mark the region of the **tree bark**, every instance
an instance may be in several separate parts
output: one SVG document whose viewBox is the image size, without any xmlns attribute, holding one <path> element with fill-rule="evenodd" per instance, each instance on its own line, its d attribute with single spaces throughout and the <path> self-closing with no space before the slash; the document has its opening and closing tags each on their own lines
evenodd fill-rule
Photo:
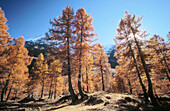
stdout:
<svg viewBox="0 0 170 111">
<path fill-rule="evenodd" d="M 11 86 L 8 93 L 6 100 L 7 102 L 9 98 L 11 92 L 12 86 Z"/>
<path fill-rule="evenodd" d="M 144 94 L 145 102 L 148 103 L 149 102 L 148 97 L 147 91 L 145 86 L 142 81 L 139 70 L 135 56 L 130 43 L 127 38 L 126 38 L 128 42 L 128 45 L 130 49 L 131 55 L 134 61 L 135 68 L 136 68 L 139 80 L 141 86 Z"/>
<path fill-rule="evenodd" d="M 79 61 L 79 69 L 78 82 L 78 88 L 82 101 L 84 99 L 85 95 L 82 90 L 81 85 L 81 77 L 82 75 L 81 70 L 82 64 L 81 64 L 82 50 L 82 41 L 83 43 L 82 39 L 83 39 L 82 35 L 83 37 L 82 33 L 83 33 L 81 28 L 81 33 L 80 44 L 80 48 Z"/>
<path fill-rule="evenodd" d="M 15 98 L 17 98 L 17 89 L 15 92 Z"/>
<path fill-rule="evenodd" d="M 150 77 L 149 72 L 144 59 L 142 52 L 137 40 L 136 39 L 135 35 L 133 31 L 134 30 L 132 30 L 135 42 L 138 49 L 139 55 L 144 69 L 148 82 L 148 93 L 150 98 L 152 102 L 155 106 L 158 105 L 154 96 L 152 84 Z"/>
<path fill-rule="evenodd" d="M 54 95 L 54 99 L 56 99 L 56 86 L 57 82 L 55 80 L 55 84 Z"/>
<path fill-rule="evenodd" d="M 166 59 L 167 58 L 163 58 L 166 68 L 166 74 L 169 81 L 170 81 L 170 75 L 169 77 L 170 71 L 170 70 L 167 64 Z"/>
<path fill-rule="evenodd" d="M 86 78 L 87 90 L 87 94 L 89 91 L 88 82 L 88 78 L 87 67 L 86 68 Z"/>
<path fill-rule="evenodd" d="M 9 82 L 9 78 L 11 74 L 9 72 L 8 76 L 8 79 L 7 79 L 5 84 L 2 90 L 1 95 L 1 102 L 3 102 L 4 96 L 6 93 L 8 86 Z"/>
<path fill-rule="evenodd" d="M 163 56 L 163 60 L 165 64 L 166 72 L 165 70 L 166 74 L 166 75 L 169 81 L 170 81 L 170 75 L 169 77 L 170 71 L 170 70 L 167 64 L 166 59 L 166 55 L 164 54 L 163 53 L 160 47 L 159 46 L 159 44 L 157 38 L 156 39 L 157 45 L 159 48 L 159 50 L 160 52 Z M 158 51 L 156 49 L 155 47 L 155 51 Z M 161 61 L 162 65 L 164 64 L 162 63 Z M 164 43 L 164 45 L 165 45 L 165 44 Z"/>
<path fill-rule="evenodd" d="M 43 76 L 43 80 L 42 83 L 43 81 L 41 93 L 41 98 L 43 98 L 44 86 L 44 78 Z"/>
<path fill-rule="evenodd" d="M 130 94 L 132 94 L 132 89 L 130 79 L 128 79 L 128 82 L 130 90 Z"/>
<path fill-rule="evenodd" d="M 71 98 L 72 98 L 72 103 L 74 104 L 78 98 L 73 89 L 73 90 L 72 83 L 71 83 L 71 68 L 70 68 L 70 45 L 69 45 L 70 44 L 69 37 L 70 37 L 69 34 L 67 34 L 67 62 L 68 62 L 68 68 L 67 71 L 68 71 L 68 83 L 69 83 L 69 91 L 71 95 Z M 67 29 L 69 33 L 69 24 Z M 68 15 L 69 16 L 69 15 Z M 69 18 L 69 17 L 68 18 Z"/>
<path fill-rule="evenodd" d="M 168 79 L 170 82 L 169 71 L 167 69 L 167 67 L 165 72 Z M 163 62 L 161 61 L 162 66 L 164 66 Z M 161 72 L 161 71 L 160 70 L 160 72 Z"/>
<path fill-rule="evenodd" d="M 54 91 L 54 99 L 56 99 L 56 88 Z"/>
<path fill-rule="evenodd" d="M 51 81 L 49 93 L 49 97 L 48 97 L 50 100 L 51 94 L 52 83 L 53 79 L 51 79 Z"/>
<path fill-rule="evenodd" d="M 102 65 L 100 65 L 102 78 L 102 90 L 105 91 L 104 80 L 103 69 Z"/>
</svg>

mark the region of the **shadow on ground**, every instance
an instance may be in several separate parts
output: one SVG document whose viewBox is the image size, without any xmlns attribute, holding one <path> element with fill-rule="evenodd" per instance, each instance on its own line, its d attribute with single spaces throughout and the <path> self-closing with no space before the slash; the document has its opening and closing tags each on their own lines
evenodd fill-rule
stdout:
<svg viewBox="0 0 170 111">
<path fill-rule="evenodd" d="M 155 107 L 151 104 L 144 104 L 142 95 L 141 97 L 137 97 L 134 95 L 121 94 L 111 93 L 102 92 L 100 93 L 95 94 L 90 94 L 87 96 L 89 97 L 84 100 L 78 100 L 73 106 L 71 103 L 71 96 L 65 96 L 55 101 L 43 100 L 37 100 L 20 103 L 14 102 L 7 102 L 9 103 L 4 102 L 0 102 L 0 110 L 3 111 L 28 111 L 32 110 L 41 111 L 41 110 L 46 111 L 58 110 L 59 109 L 69 110 L 70 106 L 74 109 L 78 108 L 84 111 L 93 111 L 95 110 L 100 111 L 107 110 L 126 111 L 170 111 L 170 105 L 169 96 L 163 97 L 163 96 L 156 99 L 160 102 L 160 106 L 159 107 Z"/>
</svg>

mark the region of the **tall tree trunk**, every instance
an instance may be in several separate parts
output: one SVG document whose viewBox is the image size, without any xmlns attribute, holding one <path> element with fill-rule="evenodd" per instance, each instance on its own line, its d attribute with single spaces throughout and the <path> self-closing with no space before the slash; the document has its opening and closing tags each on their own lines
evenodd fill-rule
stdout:
<svg viewBox="0 0 170 111">
<path fill-rule="evenodd" d="M 54 93 L 53 92 L 53 91 L 51 91 L 50 98 L 51 100 Z"/>
<path fill-rule="evenodd" d="M 85 91 L 84 85 L 83 84 L 82 89 L 84 93 Z M 82 76 L 82 81 L 84 84 L 84 78 L 82 74 L 81 78 Z"/>
<path fill-rule="evenodd" d="M 56 99 L 56 86 L 57 82 L 55 80 L 55 84 L 54 93 L 54 99 Z"/>
<path fill-rule="evenodd" d="M 51 95 L 52 83 L 53 79 L 52 77 L 51 81 L 49 93 L 49 97 L 48 97 L 50 100 Z"/>
<path fill-rule="evenodd" d="M 73 89 L 71 81 L 71 74 L 70 61 L 70 49 L 69 42 L 70 44 L 69 38 L 69 34 L 67 37 L 67 57 L 68 67 L 67 72 L 68 70 L 68 77 L 69 89 L 70 95 L 71 93 L 72 103 L 74 104 L 78 98 Z M 69 28 L 67 29 L 68 31 L 69 33 Z"/>
<path fill-rule="evenodd" d="M 80 56 L 79 65 L 79 69 L 78 82 L 78 89 L 82 100 L 84 98 L 84 94 L 81 87 L 81 58 Z M 80 54 L 81 56 L 81 53 Z"/>
<path fill-rule="evenodd" d="M 170 82 L 170 75 L 169 77 L 170 71 L 170 70 L 167 64 L 166 59 L 167 58 L 163 58 L 166 68 L 166 73 L 167 77 L 169 80 Z"/>
<path fill-rule="evenodd" d="M 6 96 L 6 92 L 8 88 L 9 80 L 11 74 L 9 72 L 8 77 L 8 79 L 7 79 L 5 84 L 2 90 L 1 95 L 1 102 L 3 102 L 4 96 L 5 94 Z"/>
<path fill-rule="evenodd" d="M 170 81 L 170 75 L 169 77 L 170 71 L 170 70 L 167 64 L 166 59 L 166 55 L 164 54 L 163 53 L 160 47 L 159 46 L 159 44 L 157 39 L 156 37 L 157 46 L 159 47 L 159 50 L 163 57 L 163 60 L 165 64 L 164 64 L 166 69 L 165 73 L 166 71 L 166 75 L 169 81 Z M 156 48 L 155 49 L 154 47 L 155 51 L 157 51 Z M 163 64 L 161 60 L 162 66 Z M 164 43 L 164 45 L 165 45 L 165 44 Z"/>
<path fill-rule="evenodd" d="M 139 56 L 140 56 L 143 67 L 148 81 L 148 93 L 151 100 L 154 105 L 158 105 L 154 96 L 152 84 L 149 73 L 148 69 L 145 62 L 144 57 L 143 55 L 140 47 L 137 40 L 136 39 L 134 32 L 133 33 L 134 38 L 137 48 L 138 48 Z"/>
<path fill-rule="evenodd" d="M 169 73 L 170 75 L 170 70 L 166 61 L 166 54 L 163 54 L 163 53 L 160 47 L 159 48 L 159 44 L 158 44 L 159 50 L 163 56 L 163 60 L 165 64 L 168 75 L 167 76 L 170 81 Z M 156 38 L 157 44 L 158 42 L 158 40 Z M 164 43 L 164 45 L 165 45 L 165 44 Z"/>
<path fill-rule="evenodd" d="M 103 69 L 102 65 L 100 65 L 102 78 L 102 90 L 105 91 L 104 80 Z"/>
<path fill-rule="evenodd" d="M 82 36 L 81 38 L 81 42 L 80 40 L 81 44 L 80 50 L 79 61 L 79 69 L 78 82 L 78 88 L 82 101 L 84 98 L 84 94 L 81 87 L 81 70 L 82 64 L 81 64 L 82 50 Z"/>
<path fill-rule="evenodd" d="M 86 78 L 87 90 L 87 94 L 89 91 L 88 82 L 88 78 L 87 67 L 86 68 Z"/>
<path fill-rule="evenodd" d="M 56 99 L 56 89 L 55 87 L 54 94 L 54 99 Z"/>
<path fill-rule="evenodd" d="M 41 93 L 41 98 L 43 98 L 44 86 L 44 78 L 43 76 L 43 80 L 42 83 L 43 81 Z"/>
<path fill-rule="evenodd" d="M 81 75 L 82 77 L 81 69 L 82 65 L 81 62 L 82 54 L 82 50 L 83 36 L 83 31 L 81 26 L 81 32 L 80 45 L 80 49 L 79 62 L 79 69 L 78 82 L 78 89 L 81 96 L 82 101 L 83 100 L 85 96 L 85 95 L 82 90 L 81 85 Z M 83 21 L 83 20 L 82 19 L 82 21 Z"/>
<path fill-rule="evenodd" d="M 166 67 L 166 71 L 165 72 L 168 79 L 170 82 L 169 72 L 167 68 Z M 162 66 L 164 66 L 163 62 L 161 61 Z M 161 71 L 160 70 L 160 72 L 161 72 Z"/>
<path fill-rule="evenodd" d="M 131 83 L 129 78 L 128 81 L 128 82 L 130 90 L 130 94 L 132 94 L 132 88 Z"/>
<path fill-rule="evenodd" d="M 144 94 L 145 102 L 148 103 L 149 102 L 148 97 L 147 91 L 145 86 L 142 81 L 139 71 L 139 70 L 135 56 L 130 43 L 127 38 L 129 48 L 130 48 L 132 59 L 133 57 L 135 68 L 136 68 L 139 80 L 141 86 Z"/>
<path fill-rule="evenodd" d="M 15 98 L 17 98 L 17 89 L 15 92 Z"/>
<path fill-rule="evenodd" d="M 12 86 L 11 86 L 8 93 L 6 100 L 7 102 L 9 98 L 11 92 Z"/>
<path fill-rule="evenodd" d="M 6 100 L 6 102 L 9 98 L 11 92 L 12 86 L 11 84 L 11 86 L 8 93 Z M 14 81 L 14 79 L 12 82 L 13 85 Z"/>
</svg>

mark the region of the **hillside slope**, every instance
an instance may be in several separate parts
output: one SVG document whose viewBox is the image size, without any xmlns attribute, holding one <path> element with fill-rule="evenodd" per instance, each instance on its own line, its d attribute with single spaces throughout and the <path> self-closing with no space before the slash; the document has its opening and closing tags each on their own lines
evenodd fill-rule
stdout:
<svg viewBox="0 0 170 111">
<path fill-rule="evenodd" d="M 100 92 L 90 93 L 88 93 L 88 99 L 84 101 L 80 101 L 75 105 L 71 105 L 71 100 L 70 96 L 66 96 L 60 97 L 59 98 L 55 100 L 51 99 L 46 99 L 42 101 L 37 100 L 28 102 L 29 103 L 18 103 L 16 102 L 0 103 L 0 110 L 7 111 L 21 111 L 19 110 L 28 111 L 32 110 L 39 111 L 154 111 L 170 111 L 170 103 L 169 98 L 170 100 L 170 94 L 164 94 L 163 96 L 167 98 L 167 102 L 165 99 L 162 101 L 160 102 L 162 103 L 161 107 L 153 107 L 153 105 L 149 104 L 147 105 L 143 103 L 143 99 L 138 97 L 137 95 L 124 94 L 116 93 L 109 93 L 101 91 Z"/>
</svg>

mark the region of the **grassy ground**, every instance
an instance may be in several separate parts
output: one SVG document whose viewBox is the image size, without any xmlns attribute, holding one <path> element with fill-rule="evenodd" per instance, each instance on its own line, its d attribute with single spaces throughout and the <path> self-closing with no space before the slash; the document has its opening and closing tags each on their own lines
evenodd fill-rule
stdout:
<svg viewBox="0 0 170 111">
<path fill-rule="evenodd" d="M 114 93 L 100 92 L 97 92 L 93 93 L 89 93 L 88 96 L 89 96 L 87 100 L 82 101 L 75 105 L 70 105 L 71 103 L 71 99 L 69 96 L 61 99 L 51 100 L 46 100 L 42 102 L 33 102 L 33 101 L 26 103 L 9 102 L 7 103 L 0 103 L 0 110 L 5 111 L 95 111 L 93 110 L 102 111 L 150 111 L 154 110 L 159 111 L 170 111 L 170 100 L 169 102 L 161 101 L 162 102 L 162 106 L 160 107 L 154 107 L 150 104 L 147 105 L 143 103 L 143 100 L 137 96 L 133 95 L 125 94 Z M 166 98 L 170 98 L 170 96 L 166 94 Z"/>
</svg>

